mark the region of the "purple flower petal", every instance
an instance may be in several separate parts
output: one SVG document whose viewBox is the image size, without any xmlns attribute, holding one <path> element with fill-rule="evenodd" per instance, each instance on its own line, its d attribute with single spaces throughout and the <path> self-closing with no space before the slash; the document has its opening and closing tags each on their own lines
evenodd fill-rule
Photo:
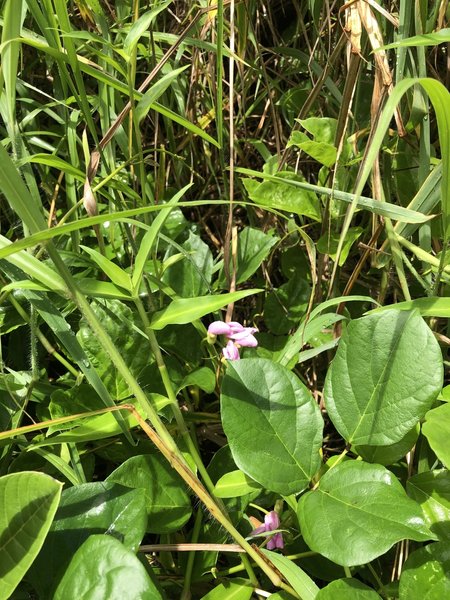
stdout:
<svg viewBox="0 0 450 600">
<path fill-rule="evenodd" d="M 239 350 L 238 349 L 236 345 L 230 340 L 227 344 L 227 345 L 222 351 L 225 358 L 229 360 L 240 360 Z"/>
<path fill-rule="evenodd" d="M 212 323 L 211 323 L 208 328 L 208 332 L 209 334 L 218 335 L 226 335 L 228 336 L 232 334 L 232 330 L 231 325 L 221 321 L 216 321 Z"/>
<path fill-rule="evenodd" d="M 265 515 L 265 523 L 266 531 L 270 531 L 273 530 L 278 529 L 280 523 L 278 514 L 276 511 L 272 511 Z"/>
<path fill-rule="evenodd" d="M 257 330 L 254 328 L 244 328 L 244 330 L 238 333 L 228 336 L 242 347 L 255 347 L 258 345 L 258 341 L 256 339 L 252 334 Z"/>
<path fill-rule="evenodd" d="M 238 322 L 231 321 L 227 324 L 230 326 L 231 330 L 230 336 L 235 334 L 238 333 L 239 333 L 245 329 L 243 325 L 242 324 Z"/>
<path fill-rule="evenodd" d="M 265 524 L 263 524 L 252 531 L 250 535 L 258 535 L 265 532 L 266 531 L 266 527 Z"/>
<path fill-rule="evenodd" d="M 269 541 L 266 546 L 268 550 L 281 549 L 285 548 L 284 547 L 284 542 L 281 533 L 276 533 Z"/>
</svg>

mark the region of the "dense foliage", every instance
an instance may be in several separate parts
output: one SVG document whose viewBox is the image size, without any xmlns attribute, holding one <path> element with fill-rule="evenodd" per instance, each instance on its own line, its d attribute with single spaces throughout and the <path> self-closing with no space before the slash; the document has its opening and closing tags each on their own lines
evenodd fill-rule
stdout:
<svg viewBox="0 0 450 600">
<path fill-rule="evenodd" d="M 448 1 L 217 0 L 2 0 L 1 5 L 0 187 L 2 212 L 0 242 L 0 599 L 171 600 L 283 600 L 442 599 L 450 596 L 450 393 L 444 382 L 449 340 L 450 131 L 447 48 L 450 38 Z"/>
</svg>

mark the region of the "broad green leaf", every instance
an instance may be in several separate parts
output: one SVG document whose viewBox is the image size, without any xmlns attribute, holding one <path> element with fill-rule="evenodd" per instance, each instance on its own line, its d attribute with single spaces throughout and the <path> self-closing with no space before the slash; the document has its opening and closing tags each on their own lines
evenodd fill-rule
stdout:
<svg viewBox="0 0 450 600">
<path fill-rule="evenodd" d="M 202 596 L 201 600 L 250 600 L 252 597 L 254 589 L 249 581 L 239 578 L 235 578 L 231 580 L 222 582 L 204 596 Z"/>
<path fill-rule="evenodd" d="M 442 540 L 450 540 L 450 474 L 448 470 L 439 470 L 421 473 L 410 478 L 407 482 L 407 494 L 421 505 L 428 527 Z"/>
<path fill-rule="evenodd" d="M 239 167 L 235 171 L 246 175 L 264 179 L 273 183 L 285 184 L 287 186 L 295 187 L 310 192 L 327 196 L 351 204 L 356 201 L 356 207 L 368 210 L 374 213 L 407 223 L 423 223 L 434 217 L 431 215 L 427 215 L 385 202 L 376 201 L 370 198 L 312 184 L 302 181 L 294 180 L 285 176 L 286 174 L 273 175 Z M 281 197 L 277 205 L 272 206 L 268 198 L 266 204 L 275 208 L 292 212 L 297 212 L 292 207 L 288 209 L 287 204 L 283 204 Z M 246 188 L 249 180 L 244 180 Z"/>
<path fill-rule="evenodd" d="M 9 598 L 37 556 L 47 535 L 57 509 L 63 484 L 43 473 L 32 472 L 11 473 L 0 478 L 0 598 L 5 599 Z"/>
<path fill-rule="evenodd" d="M 316 600 L 381 600 L 381 597 L 373 590 L 358 580 L 351 578 L 343 578 L 332 582 L 320 590 L 316 597 Z"/>
<path fill-rule="evenodd" d="M 306 131 L 312 135 L 315 141 L 334 144 L 338 122 L 336 119 L 327 117 L 310 117 L 306 119 L 296 119 Z"/>
<path fill-rule="evenodd" d="M 425 416 L 425 421 L 422 427 L 422 431 L 436 455 L 446 468 L 450 468 L 450 446 L 449 442 L 450 436 L 450 404 L 447 403 L 429 411 Z"/>
<path fill-rule="evenodd" d="M 337 151 L 335 146 L 331 143 L 315 141 L 312 140 L 302 132 L 298 131 L 293 131 L 286 147 L 295 146 L 302 150 L 307 154 L 325 166 L 329 168 L 335 164 L 337 156 Z"/>
<path fill-rule="evenodd" d="M 214 491 L 215 496 L 222 498 L 230 498 L 239 497 L 261 489 L 261 486 L 240 470 L 235 470 L 224 475 L 219 479 L 215 486 Z"/>
<path fill-rule="evenodd" d="M 190 232 L 188 238 L 181 246 L 186 253 L 181 260 L 169 267 L 164 273 L 162 280 L 172 288 L 179 297 L 186 298 L 191 298 L 200 296 L 209 292 L 212 277 L 213 265 L 213 257 L 211 251 L 208 246 L 199 236 Z"/>
<path fill-rule="evenodd" d="M 85 295 L 92 298 L 101 298 L 113 300 L 131 300 L 132 298 L 130 294 L 125 292 L 123 289 L 110 282 L 97 280 L 92 278 L 81 278 L 77 283 L 79 290 Z"/>
<path fill-rule="evenodd" d="M 381 312 L 392 309 L 409 311 L 412 310 L 418 310 L 423 317 L 429 317 L 427 316 L 437 317 L 450 318 L 450 298 L 446 297 L 424 297 L 398 303 L 394 305 L 388 305 L 374 309 L 368 313 Z"/>
<path fill-rule="evenodd" d="M 443 368 L 440 348 L 432 332 L 417 312 L 405 312 L 393 310 L 366 316 L 351 322 L 342 337 L 335 357 L 327 374 L 324 390 L 326 408 L 334 425 L 347 442 L 357 445 L 390 445 L 399 441 L 414 427 L 430 408 L 442 386 Z"/>
<path fill-rule="evenodd" d="M 158 454 L 149 454 L 132 457 L 110 474 L 106 481 L 119 483 L 125 486 L 144 490 L 148 517 L 147 531 L 154 533 L 169 533 L 179 530 L 187 521 L 191 514 L 191 503 L 184 483 L 180 476 L 174 471 L 165 458 Z"/>
<path fill-rule="evenodd" d="M 66 390 L 60 389 L 55 390 L 50 397 L 49 410 L 51 419 L 55 419 L 92 411 L 103 408 L 104 405 L 100 398 L 92 387 L 86 384 L 82 384 Z M 51 435 L 56 431 L 68 430 L 80 424 L 75 419 L 74 421 L 59 425 L 51 425 L 47 430 L 47 435 Z"/>
<path fill-rule="evenodd" d="M 164 599 L 148 574 L 144 566 L 137 557 L 117 540 L 109 536 L 97 535 L 92 535 L 75 553 L 62 578 L 52 600 L 66 600 L 70 599 L 85 600 L 161 600 Z"/>
<path fill-rule="evenodd" d="M 136 552 L 145 532 L 147 517 L 145 507 L 145 498 L 142 490 L 131 490 L 124 486 L 108 482 L 94 482 L 73 487 L 64 491 L 53 524 L 42 549 L 29 574 L 32 581 L 39 593 L 44 597 L 49 597 L 51 589 L 56 586 L 70 562 L 73 555 L 91 535 L 101 533 L 114 537 L 122 542 L 127 549 Z M 42 577 L 42 572 L 52 572 L 52 578 Z"/>
<path fill-rule="evenodd" d="M 129 292 L 131 291 L 131 279 L 129 274 L 127 273 L 117 265 L 108 259 L 99 252 L 91 248 L 81 245 L 80 246 L 93 260 L 97 265 L 109 278 L 116 285 L 123 288 Z"/>
<path fill-rule="evenodd" d="M 267 258 L 273 247 L 279 240 L 277 237 L 268 235 L 260 230 L 246 226 L 238 235 L 238 241 L 236 263 L 236 284 L 245 283 L 257 270 L 263 261 Z M 226 281 L 223 268 L 219 277 L 219 286 L 226 286 Z M 230 267 L 232 264 L 232 260 L 230 256 Z"/>
<path fill-rule="evenodd" d="M 393 464 L 403 457 L 412 449 L 416 442 L 420 431 L 420 427 L 418 423 L 414 428 L 405 435 L 400 441 L 388 446 L 355 446 L 355 451 L 367 462 L 380 464 L 385 466 Z"/>
<path fill-rule="evenodd" d="M 305 489 L 321 465 L 320 452 L 322 441 L 323 420 L 318 406 L 307 389 L 294 374 L 285 368 L 267 359 L 255 358 L 230 362 L 222 384 L 221 407 L 223 426 L 236 466 L 250 477 L 268 489 L 286 495 L 299 492 Z"/>
<path fill-rule="evenodd" d="M 186 375 L 178 388 L 178 392 L 186 387 L 191 386 L 197 386 L 204 391 L 210 394 L 214 392 L 216 385 L 216 375 L 210 368 L 206 367 L 201 367 L 193 371 L 192 371 Z"/>
<path fill-rule="evenodd" d="M 313 191 L 303 189 L 302 187 L 296 187 L 289 185 L 290 179 L 301 182 L 301 177 L 293 173 L 288 172 L 283 174 L 283 178 L 279 177 L 274 181 L 270 179 L 261 183 L 255 181 L 250 179 L 243 179 L 243 183 L 251 200 L 259 206 L 273 209 L 286 211 L 292 213 L 306 216 L 317 221 L 321 221 L 320 206 L 319 201 Z"/>
<path fill-rule="evenodd" d="M 312 579 L 297 565 L 291 560 L 281 554 L 264 549 L 261 550 L 267 557 L 282 574 L 291 586 L 300 596 L 302 600 L 314 600 L 317 596 L 319 589 Z"/>
<path fill-rule="evenodd" d="M 450 597 L 450 543 L 446 542 L 437 542 L 439 543 L 430 544 L 412 553 L 403 566 L 400 582 L 399 590 L 400 594 L 400 600 L 441 600 Z"/>
<path fill-rule="evenodd" d="M 436 538 L 427 528 L 420 506 L 408 497 L 396 477 L 383 466 L 349 460 L 327 471 L 320 480 L 318 488 L 303 495 L 298 503 L 298 516 L 302 534 L 309 547 L 338 564 L 345 566 L 352 566 L 365 564 L 382 555 L 397 542 L 403 539 L 424 541 Z"/>
<path fill-rule="evenodd" d="M 201 296 L 196 298 L 180 299 L 173 300 L 166 308 L 156 313 L 151 322 L 151 328 L 158 330 L 163 329 L 165 326 L 173 324 L 186 324 L 200 318 L 225 306 L 231 302 L 235 302 L 246 297 L 260 292 L 262 290 L 254 289 L 240 291 L 214 296 Z"/>
<path fill-rule="evenodd" d="M 307 281 L 295 276 L 292 279 L 267 295 L 264 307 L 264 319 L 270 331 L 275 334 L 279 334 L 288 333 L 293 327 L 297 325 L 306 312 L 311 293 L 311 289 Z"/>
<path fill-rule="evenodd" d="M 130 308 L 115 299 L 110 301 L 97 301 L 90 306 L 121 353 L 132 373 L 137 376 L 152 359 L 148 340 L 134 328 L 134 316 Z M 104 350 L 88 325 L 81 319 L 77 338 L 111 395 L 118 400 L 126 398 L 130 395 L 129 389 L 127 384 L 111 364 L 109 356 Z"/>
</svg>

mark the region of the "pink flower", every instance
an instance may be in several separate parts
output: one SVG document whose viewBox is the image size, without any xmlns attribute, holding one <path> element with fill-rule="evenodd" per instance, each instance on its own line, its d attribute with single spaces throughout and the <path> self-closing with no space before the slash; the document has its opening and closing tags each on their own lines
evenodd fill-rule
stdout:
<svg viewBox="0 0 450 600">
<path fill-rule="evenodd" d="M 239 350 L 238 349 L 236 345 L 230 340 L 227 344 L 227 346 L 222 350 L 224 357 L 225 358 L 229 360 L 240 360 Z"/>
<path fill-rule="evenodd" d="M 240 346 L 245 347 L 255 347 L 258 345 L 258 341 L 256 339 L 252 334 L 258 331 L 255 327 L 247 327 L 246 328 L 242 328 L 242 330 L 229 336 L 232 340 Z"/>
<path fill-rule="evenodd" d="M 208 334 L 215 335 L 225 335 L 227 336 L 232 335 L 232 329 L 231 324 L 220 321 L 215 321 L 209 325 L 208 330 Z"/>
<path fill-rule="evenodd" d="M 265 515 L 264 524 L 260 526 L 251 532 L 251 535 L 257 535 L 266 532 L 272 531 L 278 529 L 280 524 L 278 513 L 276 511 L 272 511 Z M 277 548 L 280 549 L 284 548 L 284 543 L 282 533 L 278 532 L 272 536 L 269 540 L 267 544 L 267 549 L 272 550 Z"/>
<path fill-rule="evenodd" d="M 214 343 L 217 335 L 223 335 L 229 340 L 226 347 L 222 351 L 225 358 L 229 360 L 239 360 L 239 347 L 255 347 L 259 344 L 253 334 L 259 330 L 253 327 L 245 327 L 238 322 L 232 322 L 226 323 L 222 321 L 215 321 L 208 326 L 208 343 Z"/>
</svg>

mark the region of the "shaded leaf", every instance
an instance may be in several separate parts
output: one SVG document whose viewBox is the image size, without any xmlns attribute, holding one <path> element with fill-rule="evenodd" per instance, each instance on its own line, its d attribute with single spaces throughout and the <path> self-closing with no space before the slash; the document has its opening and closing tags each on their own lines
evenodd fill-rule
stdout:
<svg viewBox="0 0 450 600">
<path fill-rule="evenodd" d="M 450 468 L 450 447 L 449 443 L 450 435 L 450 404 L 446 403 L 429 411 L 425 416 L 425 421 L 422 427 L 422 431 L 436 455 L 446 468 Z"/>
<path fill-rule="evenodd" d="M 446 542 L 439 542 L 434 544 L 430 544 L 412 553 L 404 564 L 400 580 L 399 593 L 400 591 L 400 600 L 441 600 L 450 597 L 450 543 Z"/>
<path fill-rule="evenodd" d="M 199 236 L 189 232 L 189 238 L 181 245 L 188 255 L 169 267 L 164 273 L 162 280 L 166 283 L 182 298 L 192 298 L 206 294 L 209 290 L 212 276 L 213 264 L 213 256 L 208 246 L 203 242 Z"/>
<path fill-rule="evenodd" d="M 138 376 L 142 369 L 151 361 L 148 340 L 134 328 L 134 317 L 130 308 L 117 300 L 91 303 L 91 307 L 104 328 L 121 353 L 133 375 Z M 126 398 L 130 395 L 128 386 L 123 378 L 111 364 L 109 356 L 100 344 L 97 338 L 85 321 L 81 320 L 77 338 L 111 395 L 118 400 Z"/>
<path fill-rule="evenodd" d="M 144 494 L 142 490 L 131 490 L 124 486 L 108 482 L 94 482 L 72 487 L 63 492 L 60 504 L 50 531 L 45 543 L 29 574 L 39 594 L 49 598 L 52 587 L 58 584 L 74 554 L 91 535 L 101 533 L 114 537 L 132 552 L 136 551 L 144 535 L 147 519 Z M 43 572 L 51 572 L 53 577 L 42 577 Z"/>
<path fill-rule="evenodd" d="M 289 281 L 267 295 L 264 307 L 264 318 L 270 331 L 276 334 L 281 334 L 286 333 L 298 323 L 305 313 L 308 305 L 311 290 L 309 284 L 305 280 L 298 277 L 293 277 Z"/>
<path fill-rule="evenodd" d="M 410 478 L 407 482 L 407 494 L 421 505 L 428 527 L 443 540 L 450 540 L 450 474 L 448 470 L 443 469 L 429 472 L 420 473 Z"/>
<path fill-rule="evenodd" d="M 179 530 L 187 521 L 191 514 L 191 503 L 182 479 L 171 467 L 164 457 L 157 454 L 147 454 L 130 458 L 109 475 L 107 482 L 115 482 L 128 487 L 144 490 L 148 518 L 147 531 L 154 533 L 167 533 Z"/>
</svg>

